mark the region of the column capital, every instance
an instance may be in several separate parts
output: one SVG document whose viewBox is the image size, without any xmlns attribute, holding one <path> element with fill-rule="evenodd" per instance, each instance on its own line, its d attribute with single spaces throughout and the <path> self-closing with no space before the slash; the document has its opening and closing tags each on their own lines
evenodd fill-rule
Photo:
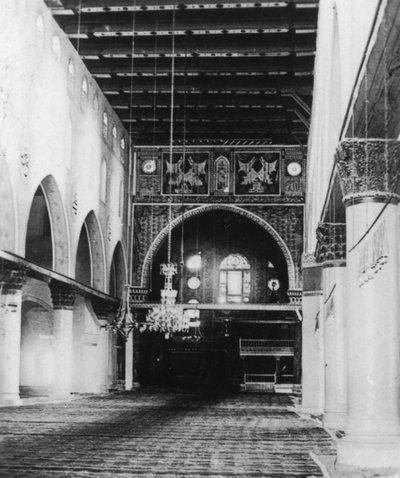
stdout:
<svg viewBox="0 0 400 478">
<path fill-rule="evenodd" d="M 337 223 L 319 222 L 316 232 L 318 242 L 317 247 L 316 259 L 318 263 L 322 263 L 325 265 L 342 266 L 346 264 L 346 224 L 342 223 Z"/>
<path fill-rule="evenodd" d="M 315 255 L 312 253 L 303 253 L 302 256 L 302 269 L 309 267 L 315 267 L 319 264 L 317 264 Z"/>
<path fill-rule="evenodd" d="M 53 279 L 50 283 L 49 286 L 53 303 L 54 310 L 72 310 L 74 306 L 75 298 L 75 290 L 71 285 L 63 283 Z"/>
<path fill-rule="evenodd" d="M 351 138 L 340 142 L 337 148 L 335 158 L 338 172 L 344 196 L 343 202 L 347 205 L 368 201 L 385 202 L 390 200 L 396 203 L 400 202 L 400 186 L 398 181 L 400 174 L 400 141 L 396 140 Z"/>
<path fill-rule="evenodd" d="M 93 297 L 91 300 L 94 312 L 99 320 L 106 321 L 108 322 L 115 319 L 117 313 L 118 307 L 118 303 L 99 298 Z"/>
<path fill-rule="evenodd" d="M 9 294 L 21 290 L 26 280 L 26 270 L 22 267 L 15 264 L 9 263 L 4 261 L 0 259 L 0 283 L 2 286 L 2 293 Z"/>
</svg>

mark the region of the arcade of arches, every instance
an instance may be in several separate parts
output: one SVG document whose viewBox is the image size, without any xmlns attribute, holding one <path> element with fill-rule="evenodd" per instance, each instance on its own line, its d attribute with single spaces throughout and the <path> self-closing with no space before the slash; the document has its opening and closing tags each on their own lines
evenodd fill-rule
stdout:
<svg viewBox="0 0 400 478">
<path fill-rule="evenodd" d="M 397 0 L 301 0 L 247 2 L 172 0 L 161 6 L 157 0 L 74 0 L 3 0 L 0 20 L 0 406 L 22 405 L 27 398 L 68 399 L 73 394 L 100 394 L 149 386 L 230 392 L 255 392 L 296 395 L 301 414 L 321 417 L 323 427 L 342 432 L 337 448 L 337 464 L 367 468 L 400 467 L 400 261 L 399 238 L 400 78 L 398 64 L 400 6 Z M 170 257 L 178 267 L 172 283 L 177 299 L 196 321 L 189 331 L 168 335 L 134 328 L 127 337 L 109 327 L 121 307 L 125 286 L 129 286 L 128 308 L 135 322 L 144 323 L 148 311 L 159 304 L 164 281 L 159 268 Z"/>
</svg>

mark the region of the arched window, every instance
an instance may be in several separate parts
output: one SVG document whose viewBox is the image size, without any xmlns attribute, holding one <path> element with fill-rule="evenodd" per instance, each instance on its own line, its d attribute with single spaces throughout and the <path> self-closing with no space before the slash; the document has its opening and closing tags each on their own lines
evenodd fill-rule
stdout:
<svg viewBox="0 0 400 478">
<path fill-rule="evenodd" d="M 117 129 L 115 125 L 112 128 L 112 149 L 115 151 L 117 147 Z"/>
<path fill-rule="evenodd" d="M 250 300 L 250 292 L 251 288 L 250 277 L 250 264 L 246 257 L 240 254 L 231 254 L 224 258 L 220 265 L 219 280 L 219 302 L 225 303 L 226 302 L 236 303 L 247 302 Z"/>
<path fill-rule="evenodd" d="M 229 162 L 227 158 L 223 156 L 219 156 L 215 162 L 215 191 L 218 193 L 228 193 L 229 191 L 230 169 Z"/>
<path fill-rule="evenodd" d="M 100 197 L 101 201 L 105 202 L 106 201 L 107 181 L 107 163 L 105 158 L 103 158 L 101 164 L 100 185 Z"/>
<path fill-rule="evenodd" d="M 119 188 L 119 196 L 118 213 L 119 217 L 122 217 L 123 215 L 123 211 L 124 193 L 124 182 L 122 181 L 120 181 Z"/>
<path fill-rule="evenodd" d="M 88 81 L 86 77 L 83 77 L 81 85 L 81 102 L 82 106 L 86 103 L 88 96 Z"/>
<path fill-rule="evenodd" d="M 102 130 L 103 138 L 106 140 L 108 140 L 108 116 L 107 112 L 104 112 L 103 115 L 103 121 Z"/>
<path fill-rule="evenodd" d="M 73 62 L 71 58 L 68 63 L 68 85 L 71 92 L 73 92 L 74 83 L 75 77 L 75 67 Z"/>
<path fill-rule="evenodd" d="M 124 138 L 121 138 L 120 143 L 120 159 L 122 164 L 126 163 L 125 162 L 125 155 L 126 143 Z"/>
</svg>

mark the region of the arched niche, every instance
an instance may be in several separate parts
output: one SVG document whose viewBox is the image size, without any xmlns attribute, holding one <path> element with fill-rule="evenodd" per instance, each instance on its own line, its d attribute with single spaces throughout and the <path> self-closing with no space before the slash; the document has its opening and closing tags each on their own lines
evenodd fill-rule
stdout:
<svg viewBox="0 0 400 478">
<path fill-rule="evenodd" d="M 27 259 L 47 268 L 52 268 L 53 264 L 53 252 L 52 237 L 50 219 L 47 203 L 43 189 L 40 185 L 34 195 L 31 205 L 28 222 L 26 235 L 25 256 Z"/>
<path fill-rule="evenodd" d="M 126 263 L 124 251 L 121 242 L 118 242 L 114 250 L 113 256 L 110 268 L 109 281 L 109 294 L 116 297 L 121 297 L 123 288 L 127 281 Z"/>
<path fill-rule="evenodd" d="M 60 192 L 53 177 L 49 175 L 45 177 L 36 190 L 31 205 L 26 232 L 25 253 L 26 258 L 45 267 L 51 268 L 60 273 L 69 274 L 70 265 L 69 258 L 69 233 Z"/>
<path fill-rule="evenodd" d="M 0 249 L 11 252 L 15 252 L 16 242 L 16 219 L 14 202 L 14 198 L 8 166 L 4 158 L 4 154 L 0 150 L 0 165 L 1 177 L 0 200 L 1 205 L 0 212 Z"/>
<path fill-rule="evenodd" d="M 296 289 L 296 282 L 295 267 L 293 259 L 289 249 L 286 243 L 278 233 L 268 222 L 251 212 L 237 206 L 231 205 L 224 205 L 204 205 L 191 210 L 184 214 L 174 219 L 171 224 L 171 228 L 173 229 L 179 226 L 185 221 L 198 215 L 201 215 L 211 211 L 228 211 L 248 219 L 262 228 L 274 242 L 276 246 L 281 252 L 284 259 L 287 272 L 288 290 L 292 289 Z M 149 248 L 144 260 L 143 265 L 141 279 L 141 287 L 147 287 L 150 281 L 150 274 L 154 258 L 163 242 L 168 237 L 169 227 L 168 225 L 162 229 Z"/>
<path fill-rule="evenodd" d="M 99 223 L 95 214 L 92 210 L 86 217 L 85 221 L 82 225 L 77 248 L 75 267 L 75 279 L 96 289 L 105 291 L 105 258 L 103 237 Z"/>
</svg>

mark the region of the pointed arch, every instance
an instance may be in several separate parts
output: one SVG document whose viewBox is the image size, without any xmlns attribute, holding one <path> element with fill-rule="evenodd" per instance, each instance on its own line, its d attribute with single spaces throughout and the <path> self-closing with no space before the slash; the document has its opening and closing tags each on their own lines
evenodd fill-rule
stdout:
<svg viewBox="0 0 400 478">
<path fill-rule="evenodd" d="M 215 210 L 224 210 L 236 213 L 254 222 L 263 228 L 275 241 L 282 252 L 286 262 L 288 273 L 289 289 L 296 289 L 296 271 L 293 259 L 290 251 L 286 243 L 274 228 L 265 220 L 253 213 L 235 205 L 206 205 L 200 206 L 185 213 L 174 219 L 171 224 L 172 229 L 179 226 L 182 222 L 190 218 L 203 213 Z M 146 287 L 149 280 L 151 266 L 153 259 L 161 244 L 168 234 L 169 226 L 167 225 L 162 229 L 153 242 L 148 250 L 143 263 L 141 278 L 141 287 Z"/>
<path fill-rule="evenodd" d="M 123 247 L 121 241 L 118 241 L 115 247 L 111 263 L 109 270 L 109 294 L 118 297 L 122 297 L 122 290 L 123 286 L 127 283 L 127 266 L 126 255 Z"/>
<path fill-rule="evenodd" d="M 43 227 L 47 228 L 46 222 L 49 221 L 49 231 L 46 232 L 50 237 L 52 253 L 50 262 L 46 266 L 58 272 L 69 275 L 70 271 L 70 252 L 69 231 L 63 203 L 60 191 L 53 176 L 48 175 L 41 181 L 36 190 L 31 206 L 26 235 L 26 251 L 28 251 L 29 228 L 29 224 L 32 218 L 32 208 L 36 198 L 42 195 L 45 203 L 46 209 L 43 215 L 44 222 Z M 46 216 L 48 213 L 48 219 Z"/>
<path fill-rule="evenodd" d="M 106 282 L 105 275 L 106 268 L 105 265 L 105 252 L 103 236 L 99 222 L 94 212 L 90 211 L 86 217 L 82 225 L 79 240 L 76 251 L 75 276 L 82 274 L 81 277 L 85 283 L 98 290 L 105 291 Z M 90 261 L 90 277 L 83 275 L 83 268 Z M 82 248 L 86 247 L 86 242 L 88 250 L 85 252 Z"/>
</svg>

